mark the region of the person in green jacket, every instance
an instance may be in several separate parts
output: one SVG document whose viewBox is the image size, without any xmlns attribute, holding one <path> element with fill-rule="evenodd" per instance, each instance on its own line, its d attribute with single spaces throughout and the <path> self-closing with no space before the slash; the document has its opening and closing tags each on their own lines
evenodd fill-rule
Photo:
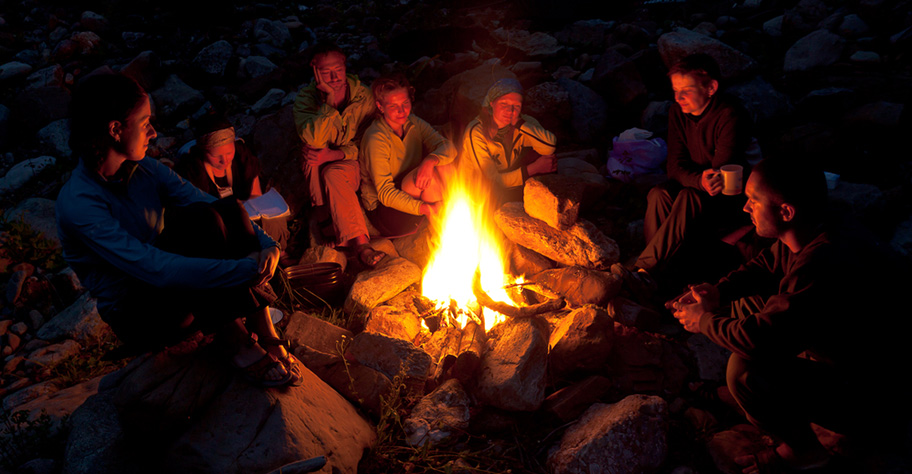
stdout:
<svg viewBox="0 0 912 474">
<path fill-rule="evenodd" d="M 481 172 L 492 185 L 499 202 L 521 201 L 523 185 L 528 177 L 556 171 L 555 147 L 557 139 L 553 133 L 543 128 L 537 120 L 527 115 L 522 114 L 523 90 L 518 80 L 506 78 L 498 81 L 489 88 L 480 113 L 467 127 L 464 134 L 461 166 Z"/>
<path fill-rule="evenodd" d="M 456 156 L 455 146 L 425 121 L 411 113 L 414 89 L 402 75 L 379 78 L 371 85 L 379 115 L 366 131 L 361 142 L 362 173 L 361 200 L 370 220 L 383 235 L 390 236 L 404 235 L 415 231 L 424 216 L 432 216 L 441 210 L 446 180 L 454 172 L 452 164 Z"/>
<path fill-rule="evenodd" d="M 302 166 L 313 206 L 327 206 L 332 222 L 336 240 L 332 245 L 354 249 L 362 263 L 373 266 L 386 255 L 371 248 L 368 228 L 356 194 L 360 185 L 361 174 L 359 165 L 357 141 L 375 110 L 374 100 L 370 90 L 354 74 L 347 74 L 345 54 L 335 45 L 323 44 L 315 48 L 311 63 L 314 74 L 314 81 L 300 90 L 294 104 L 293 113 L 297 132 L 302 141 Z"/>
</svg>

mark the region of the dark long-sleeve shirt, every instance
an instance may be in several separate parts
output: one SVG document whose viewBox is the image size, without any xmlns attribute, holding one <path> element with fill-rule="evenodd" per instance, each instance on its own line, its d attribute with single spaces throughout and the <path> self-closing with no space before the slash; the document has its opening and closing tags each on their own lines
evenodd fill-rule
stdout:
<svg viewBox="0 0 912 474">
<path fill-rule="evenodd" d="M 726 164 L 739 164 L 748 168 L 745 153 L 752 137 L 752 126 L 751 121 L 745 110 L 732 99 L 717 93 L 711 100 L 703 114 L 698 116 L 683 113 L 678 103 L 672 106 L 669 116 L 667 171 L 668 176 L 685 186 L 702 189 L 701 182 L 702 172 L 710 168 L 717 169 Z"/>
</svg>

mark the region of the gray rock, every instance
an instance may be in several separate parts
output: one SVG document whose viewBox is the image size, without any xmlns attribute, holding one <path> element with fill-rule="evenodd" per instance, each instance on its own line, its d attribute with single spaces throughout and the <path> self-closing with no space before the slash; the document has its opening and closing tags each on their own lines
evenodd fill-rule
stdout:
<svg viewBox="0 0 912 474">
<path fill-rule="evenodd" d="M 16 411 L 22 410 L 28 412 L 28 419 L 34 421 L 44 412 L 50 417 L 51 425 L 51 433 L 55 433 L 63 427 L 62 422 L 90 397 L 96 394 L 102 375 L 73 386 L 59 390 L 53 390 L 16 407 Z"/>
<path fill-rule="evenodd" d="M 310 247 L 305 251 L 298 264 L 309 264 L 325 262 L 331 262 L 338 263 L 341 267 L 343 272 L 345 271 L 348 261 L 344 254 L 333 248 L 322 245 Z"/>
<path fill-rule="evenodd" d="M 877 64 L 881 62 L 881 57 L 878 53 L 870 51 L 857 51 L 851 55 L 849 59 L 855 63 L 866 64 Z"/>
<path fill-rule="evenodd" d="M 416 337 L 421 331 L 421 320 L 415 312 L 384 305 L 375 307 L 371 310 L 365 325 L 364 331 L 404 340 L 410 342 L 414 342 Z"/>
<path fill-rule="evenodd" d="M 616 323 L 615 328 L 614 348 L 609 363 L 612 368 L 612 378 L 618 390 L 622 392 L 645 392 L 676 394 L 681 390 L 691 373 L 684 361 L 684 355 L 680 347 L 657 335 L 622 325 Z"/>
<path fill-rule="evenodd" d="M 29 75 L 26 80 L 28 88 L 32 88 L 50 86 L 63 86 L 65 74 L 63 67 L 58 64 L 53 65 L 36 71 Z"/>
<path fill-rule="evenodd" d="M 841 179 L 836 189 L 828 191 L 829 200 L 847 205 L 855 216 L 862 219 L 866 216 L 876 215 L 885 208 L 886 202 L 883 192 L 875 185 L 863 183 L 852 183 Z"/>
<path fill-rule="evenodd" d="M 421 269 L 413 263 L 403 258 L 392 257 L 384 259 L 373 269 L 359 273 L 346 299 L 344 306 L 346 311 L 366 311 L 391 298 L 421 278 Z"/>
<path fill-rule="evenodd" d="M 258 42 L 268 44 L 277 48 L 281 48 L 291 41 L 291 35 L 287 26 L 282 22 L 277 20 L 275 21 L 264 18 L 256 19 L 254 27 L 254 35 Z"/>
<path fill-rule="evenodd" d="M 381 372 L 354 361 L 345 360 L 341 354 L 333 353 L 325 353 L 302 346 L 295 350 L 296 357 L 325 382 L 351 402 L 356 404 L 372 415 L 377 416 L 382 414 L 388 402 L 393 385 L 391 379 Z"/>
<path fill-rule="evenodd" d="M 286 93 L 282 89 L 274 88 L 269 90 L 266 94 L 253 105 L 251 107 L 251 112 L 255 115 L 260 115 L 266 112 L 279 107 L 285 97 Z"/>
<path fill-rule="evenodd" d="M 890 242 L 892 248 L 899 253 L 908 257 L 912 257 L 912 216 L 898 225 Z"/>
<path fill-rule="evenodd" d="M 7 106 L 0 104 L 0 150 L 5 149 L 9 132 L 9 123 L 11 112 Z"/>
<path fill-rule="evenodd" d="M 614 321 L 605 310 L 596 306 L 586 306 L 572 311 L 561 318 L 557 326 L 551 332 L 550 337 L 549 366 L 554 374 L 571 374 L 579 372 L 594 372 L 603 368 L 607 360 L 612 347 Z"/>
<path fill-rule="evenodd" d="M 32 134 L 49 123 L 55 120 L 67 117 L 70 99 L 70 93 L 67 88 L 58 86 L 49 86 L 24 89 L 8 103 L 11 111 L 10 124 L 17 124 L 17 131 Z"/>
<path fill-rule="evenodd" d="M 682 28 L 677 28 L 675 31 L 663 34 L 658 40 L 658 49 L 666 66 L 671 67 L 687 55 L 699 52 L 709 54 L 718 62 L 723 79 L 729 79 L 749 75 L 757 68 L 757 63 L 747 55 L 716 39 Z"/>
<path fill-rule="evenodd" d="M 763 31 L 768 35 L 772 37 L 777 38 L 782 36 L 782 29 L 784 18 L 782 14 L 763 23 Z"/>
<path fill-rule="evenodd" d="M 72 41 L 77 45 L 77 54 L 87 55 L 93 53 L 99 46 L 102 42 L 102 38 L 92 31 L 81 31 L 73 34 L 70 39 Z"/>
<path fill-rule="evenodd" d="M 116 408 L 113 403 L 113 391 L 106 391 L 90 397 L 74 411 L 68 422 L 70 430 L 65 447 L 63 472 L 69 474 L 113 474 L 136 469 L 136 458 L 128 451 L 123 428 L 120 422 Z"/>
<path fill-rule="evenodd" d="M 27 198 L 16 206 L 8 211 L 3 215 L 4 219 L 11 221 L 21 219 L 44 238 L 49 240 L 59 248 L 60 242 L 57 231 L 55 207 L 55 201 L 44 198 Z"/>
<path fill-rule="evenodd" d="M 429 355 L 409 342 L 373 333 L 363 332 L 355 336 L 345 353 L 345 357 L 350 360 L 354 360 L 366 366 L 379 371 L 391 379 L 399 376 L 403 378 L 403 382 L 417 391 L 423 392 L 423 387 L 426 379 L 430 373 L 432 362 Z"/>
<path fill-rule="evenodd" d="M 848 113 L 844 119 L 847 124 L 858 125 L 862 125 L 891 128 L 896 127 L 900 124 L 901 117 L 904 109 L 904 104 L 885 101 L 878 101 L 861 105 Z"/>
<path fill-rule="evenodd" d="M 607 269 L 619 259 L 619 250 L 616 243 L 599 231 L 588 221 L 580 220 L 566 231 L 560 231 L 551 227 L 542 221 L 531 217 L 523 211 L 521 203 L 506 203 L 495 213 L 495 221 L 499 227 L 510 240 L 565 265 L 576 265 L 596 269 Z"/>
<path fill-rule="evenodd" d="M 46 167 L 56 164 L 56 158 L 49 156 L 39 156 L 41 157 L 27 159 L 15 165 L 2 177 L 0 177 L 0 195 L 17 190 L 33 178 Z"/>
<path fill-rule="evenodd" d="M 18 79 L 28 76 L 32 72 L 33 68 L 28 64 L 17 61 L 13 61 L 0 65 L 0 82 Z"/>
<path fill-rule="evenodd" d="M 146 91 L 151 90 L 159 83 L 162 72 L 162 67 L 161 60 L 155 52 L 151 51 L 142 51 L 125 66 L 121 70 L 122 73 L 131 77 L 137 81 Z"/>
<path fill-rule="evenodd" d="M 568 78 L 558 79 L 559 85 L 567 91 L 572 111 L 571 124 L 578 140 L 584 143 L 597 142 L 604 139 L 605 131 L 608 125 L 608 109 L 605 100 L 593 90 L 579 82 Z"/>
<path fill-rule="evenodd" d="M 406 433 L 406 441 L 413 446 L 422 446 L 426 444 L 436 446 L 446 443 L 466 432 L 469 425 L 471 404 L 469 396 L 457 379 L 449 379 L 442 384 L 418 402 L 403 422 L 403 427 Z"/>
<path fill-rule="evenodd" d="M 152 95 L 157 113 L 164 117 L 177 117 L 178 113 L 196 109 L 205 101 L 204 96 L 198 91 L 192 88 L 185 83 L 176 75 L 171 74 L 166 80 L 162 87 L 153 91 Z"/>
<path fill-rule="evenodd" d="M 632 327 L 647 331 L 653 331 L 657 328 L 661 315 L 656 311 L 638 304 L 626 298 L 618 297 L 613 299 L 608 303 L 607 308 L 609 315 L 618 323 L 628 327 Z"/>
<path fill-rule="evenodd" d="M 518 50 L 527 58 L 539 58 L 550 57 L 560 52 L 563 48 L 553 36 L 543 32 L 532 32 L 522 29 L 514 29 L 498 28 L 491 32 L 492 36 L 506 46 Z"/>
<path fill-rule="evenodd" d="M 616 297 L 621 290 L 623 283 L 622 278 L 610 272 L 589 269 L 579 266 L 573 266 L 546 270 L 532 276 L 529 280 L 551 292 L 563 296 L 572 306 L 597 305 L 605 308 L 609 301 Z"/>
<path fill-rule="evenodd" d="M 87 342 L 100 340 L 110 331 L 110 327 L 102 321 L 96 307 L 96 300 L 90 297 L 89 293 L 85 292 L 70 306 L 49 320 L 39 329 L 37 336 L 42 339 L 50 341 L 55 341 L 63 339 L 74 339 L 81 342 Z"/>
<path fill-rule="evenodd" d="M 95 32 L 104 32 L 108 26 L 108 20 L 103 16 L 91 11 L 84 11 L 81 16 L 80 21 L 81 26 L 87 30 Z"/>
<path fill-rule="evenodd" d="M 598 401 L 612 390 L 612 383 L 610 379 L 600 375 L 592 375 L 578 382 L 557 391 L 548 396 L 543 405 L 542 409 L 565 423 L 578 419 L 582 413 L 594 403 Z"/>
<path fill-rule="evenodd" d="M 612 405 L 595 404 L 586 411 L 577 423 L 567 429 L 558 445 L 549 453 L 548 464 L 554 474 L 587 473 L 595 472 L 606 473 L 655 472 L 664 461 L 667 454 L 668 410 L 666 402 L 659 396 L 631 395 Z"/>
<path fill-rule="evenodd" d="M 227 40 L 219 40 L 201 49 L 193 59 L 192 64 L 204 72 L 211 75 L 222 76 L 225 74 L 228 64 L 234 52 L 233 46 Z"/>
<path fill-rule="evenodd" d="M 350 331 L 303 312 L 296 312 L 289 316 L 289 322 L 285 329 L 285 337 L 289 339 L 293 346 L 305 346 L 314 350 L 330 354 L 342 354 L 346 344 L 352 340 L 353 335 Z"/>
<path fill-rule="evenodd" d="M 626 105 L 639 98 L 646 95 L 647 91 L 641 75 L 635 64 L 622 54 L 613 49 L 608 49 L 601 56 L 595 68 L 592 79 L 592 85 L 613 101 L 622 105 Z"/>
<path fill-rule="evenodd" d="M 765 122 L 789 115 L 793 110 L 788 96 L 778 91 L 770 84 L 759 76 L 748 82 L 729 87 L 726 91 L 739 99 L 751 115 L 754 123 Z"/>
<path fill-rule="evenodd" d="M 823 0 L 801 0 L 792 8 L 785 10 L 783 21 L 783 32 L 804 34 L 816 28 L 830 13 L 827 6 Z"/>
<path fill-rule="evenodd" d="M 440 88 L 439 96 L 443 102 L 417 107 L 422 103 L 417 104 L 413 112 L 424 118 L 423 111 L 440 114 L 444 121 L 452 119 L 460 131 L 479 113 L 484 98 L 490 86 L 500 79 L 505 78 L 511 78 L 516 79 L 516 75 L 501 64 L 499 60 L 492 60 L 474 68 L 456 74 L 446 80 Z M 441 122 L 425 119 L 432 123 L 441 123 Z"/>
<path fill-rule="evenodd" d="M 56 392 L 58 389 L 54 381 L 51 380 L 27 386 L 4 397 L 2 405 L 4 410 L 9 413 L 19 411 L 17 407 L 43 396 Z"/>
<path fill-rule="evenodd" d="M 727 363 L 731 352 L 715 344 L 702 334 L 695 334 L 687 339 L 687 345 L 693 353 L 697 366 L 700 379 L 721 382 L 725 382 Z"/>
<path fill-rule="evenodd" d="M 595 186 L 589 191 L 596 194 L 606 191 L 609 185 L 607 180 L 590 161 L 592 160 L 599 161 L 598 152 L 594 149 L 557 153 L 558 175 L 567 176 L 587 183 Z"/>
<path fill-rule="evenodd" d="M 82 349 L 79 343 L 73 340 L 66 340 L 60 343 L 48 345 L 35 350 L 29 354 L 25 362 L 26 368 L 36 369 L 40 369 L 53 366 L 78 354 Z"/>
<path fill-rule="evenodd" d="M 577 222 L 583 198 L 583 188 L 574 178 L 558 175 L 543 175 L 530 178 L 525 183 L 523 193 L 523 208 L 529 216 L 543 221 L 552 227 L 563 230 L 568 229 Z"/>
<path fill-rule="evenodd" d="M 261 182 L 268 182 L 280 192 L 286 200 L 293 214 L 311 205 L 308 193 L 300 192 L 300 183 L 305 182 L 299 163 L 301 140 L 297 135 L 292 111 L 293 106 L 289 105 L 281 108 L 278 112 L 261 116 L 256 122 L 253 132 L 253 149 L 257 150 L 261 165 Z"/>
<path fill-rule="evenodd" d="M 543 82 L 528 89 L 524 92 L 523 105 L 523 112 L 538 119 L 543 127 L 554 132 L 559 137 L 568 136 L 571 132 L 567 126 L 573 116 L 573 110 L 568 91 L 555 82 Z"/>
<path fill-rule="evenodd" d="M 37 132 L 37 137 L 40 143 L 47 153 L 60 157 L 68 157 L 72 155 L 72 151 L 69 146 L 70 128 L 68 119 L 62 119 L 52 122 Z"/>
<path fill-rule="evenodd" d="M 846 42 L 841 37 L 826 30 L 817 30 L 800 39 L 788 49 L 785 55 L 783 71 L 787 72 L 806 71 L 818 67 L 825 66 L 835 63 L 841 56 Z"/>
<path fill-rule="evenodd" d="M 547 328 L 543 329 L 534 319 L 510 319 L 503 323 L 496 325 L 488 335 L 488 346 L 483 358 L 474 393 L 479 399 L 492 406 L 511 411 L 534 411 L 540 407 L 544 399 L 544 395 L 547 361 Z"/>
<path fill-rule="evenodd" d="M 255 78 L 269 74 L 278 69 L 278 66 L 267 58 L 262 56 L 249 56 L 243 61 L 242 66 L 244 72 L 251 78 Z"/>
<path fill-rule="evenodd" d="M 614 25 L 613 21 L 608 22 L 598 19 L 593 19 L 589 20 L 580 20 L 575 22 L 556 34 L 556 38 L 563 43 L 578 48 L 600 51 L 606 47 L 610 32 Z"/>
<path fill-rule="evenodd" d="M 863 19 L 856 14 L 847 14 L 842 20 L 837 30 L 840 35 L 849 38 L 857 38 L 869 33 L 869 27 L 863 20 Z"/>
</svg>

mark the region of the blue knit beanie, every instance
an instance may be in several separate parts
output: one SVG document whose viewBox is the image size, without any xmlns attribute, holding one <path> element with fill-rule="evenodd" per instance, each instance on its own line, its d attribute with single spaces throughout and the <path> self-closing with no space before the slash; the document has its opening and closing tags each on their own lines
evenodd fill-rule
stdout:
<svg viewBox="0 0 912 474">
<path fill-rule="evenodd" d="M 518 80 L 509 78 L 503 78 L 494 83 L 487 92 L 482 105 L 484 107 L 489 107 L 491 103 L 506 94 L 513 93 L 523 94 L 523 88 Z"/>
</svg>

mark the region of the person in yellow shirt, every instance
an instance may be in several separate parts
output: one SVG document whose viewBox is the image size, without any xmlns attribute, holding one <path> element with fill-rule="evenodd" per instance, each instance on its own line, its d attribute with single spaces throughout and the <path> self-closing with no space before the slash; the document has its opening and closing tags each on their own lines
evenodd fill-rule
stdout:
<svg viewBox="0 0 912 474">
<path fill-rule="evenodd" d="M 416 230 L 424 216 L 434 216 L 441 208 L 446 179 L 453 171 L 452 164 L 456 156 L 455 146 L 425 121 L 411 113 L 414 89 L 404 76 L 381 77 L 372 83 L 372 89 L 379 115 L 365 132 L 360 146 L 362 165 L 361 201 L 371 222 L 385 236 L 406 235 Z"/>
<path fill-rule="evenodd" d="M 353 74 L 347 74 L 345 54 L 335 45 L 317 45 L 311 63 L 314 74 L 314 81 L 300 90 L 294 104 L 293 113 L 298 135 L 303 142 L 302 153 L 302 166 L 313 206 L 327 205 L 332 222 L 336 239 L 334 246 L 353 248 L 363 264 L 373 266 L 386 255 L 371 248 L 369 233 L 357 196 L 361 174 L 358 157 L 358 138 L 375 110 L 374 100 L 370 90 Z"/>
<path fill-rule="evenodd" d="M 491 184 L 499 202 L 521 201 L 523 185 L 528 177 L 557 171 L 554 153 L 556 148 L 556 138 L 553 133 L 543 128 L 537 120 L 522 113 L 523 89 L 518 80 L 506 78 L 495 82 L 488 90 L 480 113 L 466 128 L 463 141 L 463 152 L 459 166 L 480 171 Z"/>
</svg>

